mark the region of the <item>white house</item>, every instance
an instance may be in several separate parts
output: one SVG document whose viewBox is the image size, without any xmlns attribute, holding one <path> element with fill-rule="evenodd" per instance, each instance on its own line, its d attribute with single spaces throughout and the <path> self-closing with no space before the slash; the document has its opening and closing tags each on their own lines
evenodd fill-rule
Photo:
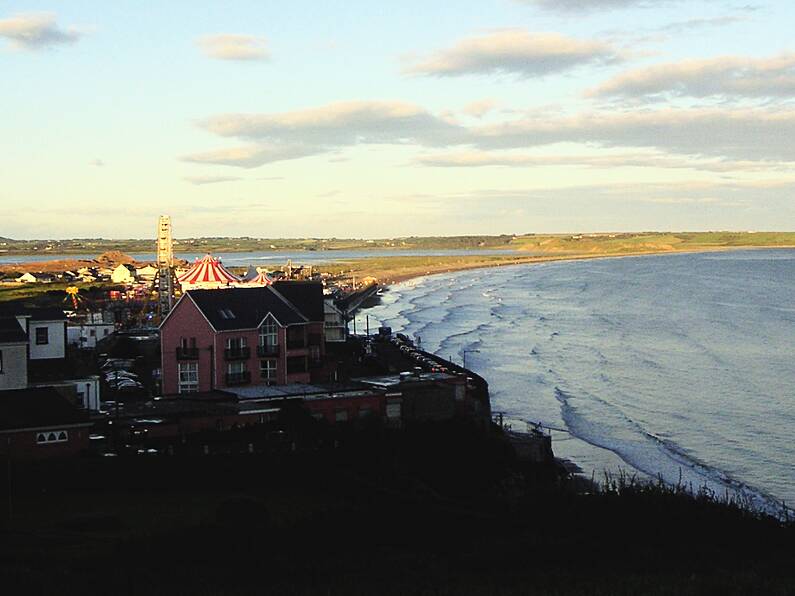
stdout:
<svg viewBox="0 0 795 596">
<path fill-rule="evenodd" d="M 28 339 L 15 317 L 0 317 L 0 391 L 25 388 L 28 380 L 27 359 L 27 351 Z"/>
<path fill-rule="evenodd" d="M 70 323 L 67 327 L 67 341 L 68 345 L 84 349 L 91 349 L 95 348 L 98 341 L 108 336 L 114 332 L 115 328 L 113 324 L 101 322 L 96 323 L 88 322 L 75 324 Z"/>
<path fill-rule="evenodd" d="M 26 272 L 20 276 L 15 279 L 16 282 L 23 283 L 36 283 L 37 279 L 32 273 Z"/>
<path fill-rule="evenodd" d="M 148 281 L 154 280 L 158 273 L 158 269 L 150 264 L 148 264 L 142 267 L 136 268 L 136 276 L 140 279 Z"/>
<path fill-rule="evenodd" d="M 324 322 L 326 342 L 346 342 L 346 330 L 347 328 L 344 316 L 340 310 L 335 306 L 332 299 L 326 298 L 324 301 Z"/>
<path fill-rule="evenodd" d="M 113 283 L 131 283 L 135 281 L 134 270 L 132 267 L 124 264 L 120 264 L 111 272 L 110 276 Z"/>
</svg>

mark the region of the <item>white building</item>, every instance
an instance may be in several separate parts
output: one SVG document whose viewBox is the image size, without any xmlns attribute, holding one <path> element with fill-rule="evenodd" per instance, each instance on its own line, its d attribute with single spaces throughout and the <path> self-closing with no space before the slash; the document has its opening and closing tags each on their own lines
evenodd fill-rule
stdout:
<svg viewBox="0 0 795 596">
<path fill-rule="evenodd" d="M 326 342 L 345 342 L 347 328 L 344 316 L 340 310 L 335 306 L 332 299 L 326 298 L 324 301 L 324 321 Z"/>
<path fill-rule="evenodd" d="M 27 351 L 28 339 L 15 317 L 2 317 L 0 321 L 0 390 L 20 389 L 27 387 L 28 376 L 27 365 Z"/>
<path fill-rule="evenodd" d="M 153 281 L 158 274 L 159 270 L 155 267 L 150 264 L 148 264 L 142 267 L 136 268 L 136 274 L 137 278 L 147 281 Z"/>
<path fill-rule="evenodd" d="M 130 266 L 123 264 L 121 264 L 112 270 L 110 275 L 112 283 L 131 283 L 135 281 L 135 277 L 134 273 L 135 269 Z"/>
<path fill-rule="evenodd" d="M 98 341 L 108 336 L 114 332 L 115 328 L 113 324 L 101 322 L 99 323 L 87 323 L 71 324 L 67 325 L 67 342 L 69 346 L 85 349 L 91 349 L 95 348 Z"/>
</svg>

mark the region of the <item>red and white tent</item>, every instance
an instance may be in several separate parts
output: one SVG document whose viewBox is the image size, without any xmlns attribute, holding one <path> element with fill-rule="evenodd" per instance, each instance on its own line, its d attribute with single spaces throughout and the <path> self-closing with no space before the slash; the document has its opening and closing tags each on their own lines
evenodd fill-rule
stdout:
<svg viewBox="0 0 795 596">
<path fill-rule="evenodd" d="M 208 254 L 201 259 L 197 259 L 189 270 L 178 277 L 178 282 L 181 284 L 183 291 L 190 289 L 213 289 L 227 286 L 240 280 L 225 268 L 219 259 L 215 258 Z"/>
<path fill-rule="evenodd" d="M 266 286 L 270 285 L 274 282 L 267 274 L 263 272 L 259 272 L 256 276 L 243 282 L 246 285 L 262 286 Z"/>
</svg>

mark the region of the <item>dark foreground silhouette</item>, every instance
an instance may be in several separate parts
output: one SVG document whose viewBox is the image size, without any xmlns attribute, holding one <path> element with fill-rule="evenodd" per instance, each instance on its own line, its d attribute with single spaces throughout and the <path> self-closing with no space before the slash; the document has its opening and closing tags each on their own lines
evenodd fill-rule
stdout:
<svg viewBox="0 0 795 596">
<path fill-rule="evenodd" d="M 0 582 L 4 594 L 362 594 L 510 595 L 515 594 L 795 594 L 795 531 L 792 526 L 706 495 L 694 496 L 680 490 L 619 479 L 610 489 L 583 493 L 582 486 L 560 478 L 555 467 L 521 465 L 501 438 L 455 422 L 394 433 L 377 428 L 333 438 L 337 447 L 321 451 L 286 450 L 268 455 L 130 457 L 83 459 L 66 462 L 12 465 L 2 489 L 13 498 L 5 504 L 6 526 L 0 537 Z"/>
</svg>

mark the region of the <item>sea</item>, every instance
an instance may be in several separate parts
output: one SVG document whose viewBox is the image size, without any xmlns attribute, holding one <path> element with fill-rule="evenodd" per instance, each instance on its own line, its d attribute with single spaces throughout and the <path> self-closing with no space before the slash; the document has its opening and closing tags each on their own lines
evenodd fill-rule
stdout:
<svg viewBox="0 0 795 596">
<path fill-rule="evenodd" d="M 576 463 L 586 475 L 602 480 L 608 474 L 624 473 L 735 498 L 776 514 L 795 502 L 795 250 L 778 249 L 612 258 L 507 266 L 428 276 L 392 286 L 378 306 L 359 312 L 357 331 L 384 325 L 413 338 L 426 350 L 471 368 L 489 381 L 493 411 L 501 412 L 514 430 L 525 430 L 528 423 L 540 423 L 551 430 L 555 454 Z"/>
</svg>

